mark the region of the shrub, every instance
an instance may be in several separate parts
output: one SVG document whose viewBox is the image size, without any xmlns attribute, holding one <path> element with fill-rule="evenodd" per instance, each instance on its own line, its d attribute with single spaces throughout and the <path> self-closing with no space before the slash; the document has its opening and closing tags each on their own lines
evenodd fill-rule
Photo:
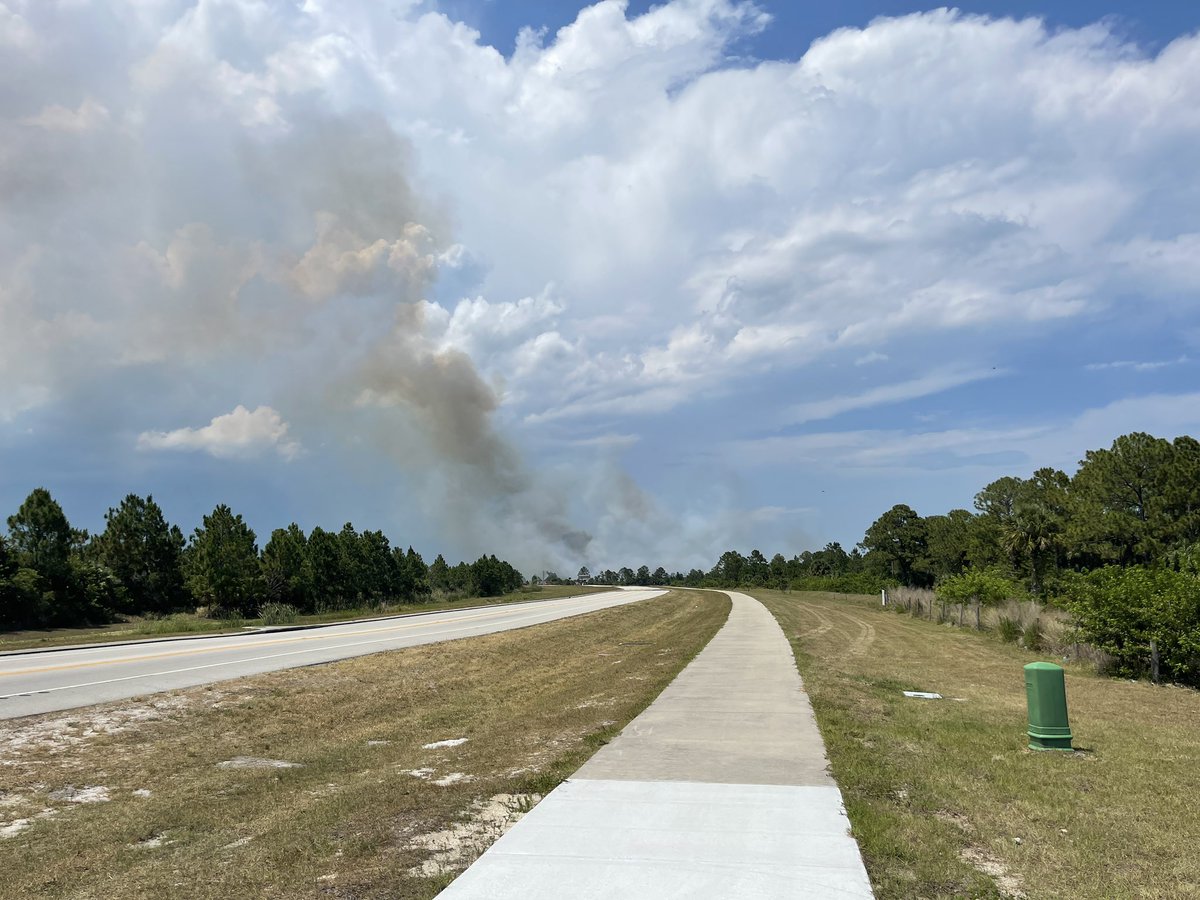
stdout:
<svg viewBox="0 0 1200 900">
<path fill-rule="evenodd" d="M 1153 640 L 1158 648 L 1162 677 L 1182 683 L 1200 685 L 1200 578 L 1170 569 L 1109 566 L 1069 580 L 1065 585 L 1066 602 L 1079 621 L 1080 629 L 1090 642 L 1113 658 L 1113 669 L 1116 674 L 1138 677 L 1148 673 Z"/>
<path fill-rule="evenodd" d="M 981 627 L 980 609 L 984 606 L 994 606 L 1008 599 L 1020 596 L 1021 590 L 1001 574 L 992 570 L 970 569 L 960 574 L 945 578 L 937 587 L 937 593 L 940 598 L 952 603 L 973 603 L 975 607 L 976 628 Z"/>
<path fill-rule="evenodd" d="M 998 634 L 1002 641 L 1006 643 L 1015 643 L 1022 635 L 1022 629 L 1019 621 L 1007 616 L 1001 616 L 998 621 Z"/>
<path fill-rule="evenodd" d="M 1022 642 L 1026 649 L 1032 650 L 1036 651 L 1042 649 L 1044 637 L 1040 618 L 1035 617 L 1024 629 L 1021 638 Z"/>
<path fill-rule="evenodd" d="M 270 602 L 262 605 L 259 616 L 262 623 L 269 626 L 291 624 L 297 621 L 298 615 L 298 610 L 290 604 L 275 602 Z"/>
</svg>

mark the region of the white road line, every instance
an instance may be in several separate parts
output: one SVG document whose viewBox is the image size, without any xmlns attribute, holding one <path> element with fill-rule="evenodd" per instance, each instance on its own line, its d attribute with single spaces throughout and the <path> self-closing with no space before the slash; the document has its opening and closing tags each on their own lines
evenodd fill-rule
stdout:
<svg viewBox="0 0 1200 900">
<path fill-rule="evenodd" d="M 91 660 L 86 662 L 42 665 L 31 668 L 5 671 L 0 667 L 0 678 L 11 677 L 77 668 L 81 669 L 106 665 L 143 663 L 155 659 L 202 654 L 226 653 L 256 646 L 324 641 L 341 637 L 364 635 L 377 635 L 382 633 L 424 628 L 457 621 L 487 619 L 504 621 L 505 616 L 512 617 L 520 610 L 499 609 L 472 615 L 452 615 L 444 619 L 431 618 L 427 621 L 411 622 L 395 626 L 338 633 L 338 626 L 333 626 L 331 632 L 319 634 L 311 633 L 267 640 L 248 640 L 255 635 L 238 635 L 242 642 L 220 645 L 206 645 L 193 649 L 183 649 L 106 659 Z M 556 607 L 556 611 L 565 609 L 568 614 L 578 610 L 586 609 L 590 604 L 577 602 Z M 126 648 L 106 648 L 110 652 L 129 652 Z M 540 607 L 538 613 L 547 611 L 545 607 Z M 312 650 L 319 650 L 320 646 L 313 646 Z"/>
<path fill-rule="evenodd" d="M 6 700 L 24 696 L 41 695 L 62 691 L 142 679 L 158 677 L 225 666 L 232 666 L 308 653 L 345 649 L 397 640 L 396 636 L 330 646 L 308 647 L 288 652 L 207 664 L 170 670 L 152 672 L 110 679 L 1 695 L 0 700 Z M 449 634 L 487 626 L 483 622 L 470 625 L 422 633 L 422 638 L 437 634 Z M 505 624 L 519 622 L 542 617 L 548 613 L 562 611 L 560 606 L 557 610 L 543 610 L 531 615 L 508 620 Z M 582 611 L 587 606 L 581 604 L 577 608 Z M 559 615 L 554 618 L 570 617 Z M 339 661 L 334 659 L 327 662 Z"/>
</svg>

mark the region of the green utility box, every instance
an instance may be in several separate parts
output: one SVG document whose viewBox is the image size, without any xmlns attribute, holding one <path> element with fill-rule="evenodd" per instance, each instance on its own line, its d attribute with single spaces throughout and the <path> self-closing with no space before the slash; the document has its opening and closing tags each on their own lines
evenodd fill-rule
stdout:
<svg viewBox="0 0 1200 900">
<path fill-rule="evenodd" d="M 1065 680 L 1063 667 L 1050 663 L 1036 662 L 1024 666 L 1025 682 L 1027 695 L 1029 748 L 1036 750 L 1061 750 L 1070 751 L 1072 747 L 1072 735 L 1069 727 L 1065 691 Z"/>
</svg>

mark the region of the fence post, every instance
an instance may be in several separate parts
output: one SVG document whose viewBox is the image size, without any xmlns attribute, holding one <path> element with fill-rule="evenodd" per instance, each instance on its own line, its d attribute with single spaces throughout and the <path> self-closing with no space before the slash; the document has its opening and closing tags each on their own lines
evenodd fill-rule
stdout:
<svg viewBox="0 0 1200 900">
<path fill-rule="evenodd" d="M 1152 638 L 1150 642 L 1151 662 L 1151 675 L 1152 681 L 1156 684 L 1160 684 L 1160 659 L 1156 641 Z"/>
</svg>

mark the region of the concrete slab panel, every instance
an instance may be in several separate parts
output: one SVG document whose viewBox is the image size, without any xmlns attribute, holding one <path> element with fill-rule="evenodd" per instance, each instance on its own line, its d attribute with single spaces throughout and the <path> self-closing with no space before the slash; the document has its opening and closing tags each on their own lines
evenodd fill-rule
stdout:
<svg viewBox="0 0 1200 900">
<path fill-rule="evenodd" d="M 634 898 L 685 897 L 719 898 L 871 897 L 870 887 L 835 787 L 746 785 L 574 780 L 562 785 L 503 837 L 471 868 L 440 896 L 454 900 L 507 897 L 544 898 L 630 897 Z"/>
</svg>

